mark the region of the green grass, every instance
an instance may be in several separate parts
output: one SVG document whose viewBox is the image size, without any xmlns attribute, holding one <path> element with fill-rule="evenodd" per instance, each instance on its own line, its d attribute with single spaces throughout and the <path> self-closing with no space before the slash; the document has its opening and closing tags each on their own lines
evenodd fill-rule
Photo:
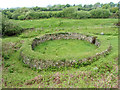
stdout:
<svg viewBox="0 0 120 90">
<path fill-rule="evenodd" d="M 49 28 L 47 29 L 52 28 L 58 28 L 56 27 L 60 28 L 73 27 L 83 27 L 81 28 L 90 27 L 94 27 L 92 26 L 96 27 L 100 27 L 103 28 L 101 27 L 112 26 L 113 24 L 113 23 L 117 22 L 117 19 L 79 19 L 81 20 L 77 19 L 68 19 L 54 18 L 51 19 L 50 17 L 49 19 L 45 19 L 33 20 L 24 20 L 22 21 L 18 20 L 14 20 L 12 21 L 17 22 L 24 28 L 34 28 L 32 27 L 37 28 Z"/>
<path fill-rule="evenodd" d="M 91 44 L 88 42 L 80 40 L 74 40 L 70 39 L 68 40 L 62 39 L 64 40 L 59 40 L 47 41 L 43 43 L 42 43 L 34 48 L 34 51 L 40 52 L 41 53 L 45 55 L 45 56 L 48 55 L 47 59 L 48 58 L 54 59 L 56 57 L 61 57 L 69 60 L 70 59 L 77 59 L 75 58 L 84 56 L 85 53 L 87 53 L 87 54 L 91 52 L 95 52 L 93 51 L 98 47 L 93 44 Z"/>
<path fill-rule="evenodd" d="M 2 39 L 2 45 L 3 51 L 2 49 L 3 61 L 3 74 L 2 79 L 3 77 L 3 82 L 2 84 L 3 88 L 19 87 L 26 88 L 43 88 L 47 87 L 52 88 L 101 88 L 117 88 L 118 82 L 118 33 L 118 29 L 114 24 L 119 20 L 115 19 L 79 19 L 81 20 L 73 19 L 60 19 L 50 18 L 52 19 L 48 19 L 32 20 L 33 21 L 27 20 L 22 21 L 18 20 L 13 20 L 13 21 L 18 23 L 24 28 L 39 28 L 36 30 L 26 31 L 21 34 L 21 35 L 13 37 L 7 37 Z M 102 57 L 98 60 L 89 65 L 82 67 L 77 68 L 69 67 L 64 68 L 58 71 L 47 70 L 45 71 L 37 71 L 28 67 L 27 65 L 23 64 L 23 63 L 19 56 L 20 50 L 23 49 L 25 54 L 30 56 L 35 55 L 37 59 L 38 57 L 39 59 L 40 53 L 46 52 L 45 53 L 46 58 L 48 53 L 51 57 L 51 54 L 56 54 L 55 52 L 51 53 L 52 51 L 50 50 L 54 50 L 58 49 L 58 55 L 62 56 L 66 53 L 70 55 L 70 58 L 74 56 L 77 56 L 77 52 L 79 55 L 79 50 L 85 51 L 82 49 L 86 47 L 85 52 L 81 52 L 85 55 L 80 54 L 82 58 L 93 55 L 98 52 L 105 50 L 108 46 L 110 43 L 112 46 L 112 50 L 109 55 L 105 56 L 107 57 Z M 100 41 L 101 41 L 101 45 L 97 50 L 95 46 L 90 44 L 83 41 L 73 40 L 62 40 L 48 41 L 41 44 L 35 49 L 39 51 L 34 51 L 31 49 L 31 45 L 32 41 L 35 37 L 39 37 L 45 34 L 50 33 L 57 33 L 60 32 L 71 32 L 82 33 L 88 35 L 97 36 Z M 63 47 L 66 50 L 62 53 L 61 51 Z M 88 49 L 90 53 L 87 55 L 86 53 Z M 48 50 L 44 51 L 44 49 L 46 46 Z M 100 35 L 101 32 L 105 33 L 103 34 L 105 35 Z M 58 48 L 60 44 L 61 48 Z M 69 50 L 73 51 L 71 52 L 71 54 Z M 37 77 L 39 75 L 42 77 Z M 74 45 L 74 47 L 71 46 Z M 78 47 L 78 49 L 75 48 Z"/>
<path fill-rule="evenodd" d="M 29 20 L 12 20 L 13 22 L 18 23 L 21 27 L 26 28 L 37 28 L 37 30 L 30 31 L 26 31 L 20 35 L 20 37 L 27 38 L 35 37 L 41 34 L 49 33 L 58 32 L 62 32 L 64 31 L 69 32 L 73 32 L 87 34 L 85 33 L 90 34 L 94 34 L 98 35 L 102 32 L 104 32 L 105 35 L 117 35 L 118 33 L 117 28 L 118 30 L 118 28 L 114 26 L 114 23 L 118 22 L 118 19 L 79 19 L 81 20 L 77 19 L 66 19 L 56 18 L 58 19 L 54 18 L 48 18 L 50 19 L 46 19 L 32 20 L 33 21 Z"/>
<path fill-rule="evenodd" d="M 35 38 L 33 38 L 25 40 L 25 42 L 22 46 L 21 49 L 23 54 L 31 59 L 33 59 L 33 58 L 37 60 L 41 59 L 44 60 L 56 60 L 54 61 L 58 60 L 62 60 L 67 58 L 66 57 L 71 57 L 69 56 L 65 55 L 67 56 L 65 57 L 57 57 L 54 55 L 50 55 L 37 52 L 33 51 L 31 46 L 32 42 L 32 40 Z M 96 35 L 94 35 L 98 37 L 97 38 L 101 41 L 99 42 L 103 45 L 100 45 L 100 47 L 96 49 L 92 52 L 87 52 L 83 54 L 85 55 L 77 55 L 77 53 L 75 57 L 74 55 L 75 58 L 68 58 L 71 59 L 79 59 L 77 60 L 89 57 L 95 55 L 97 53 L 99 53 L 107 49 L 110 44 L 109 39 L 112 37 L 108 36 L 110 37 L 106 37 L 106 35 L 101 37 L 101 35 Z M 40 37 L 39 35 L 38 37 Z"/>
</svg>

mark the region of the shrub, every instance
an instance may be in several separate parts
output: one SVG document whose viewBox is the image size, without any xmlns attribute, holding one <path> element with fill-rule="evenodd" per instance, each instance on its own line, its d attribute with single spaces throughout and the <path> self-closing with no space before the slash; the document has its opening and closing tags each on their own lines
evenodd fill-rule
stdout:
<svg viewBox="0 0 120 90">
<path fill-rule="evenodd" d="M 13 13 L 12 18 L 16 20 L 18 20 L 18 16 L 20 16 L 20 14 L 18 13 Z"/>
<path fill-rule="evenodd" d="M 8 35 L 7 36 L 17 35 L 15 34 L 20 34 L 21 33 L 23 29 L 18 25 L 13 22 L 12 22 L 4 16 L 3 15 L 2 22 L 2 35 L 4 36 Z"/>
<path fill-rule="evenodd" d="M 117 16 L 120 17 L 120 10 L 117 10 L 116 13 Z"/>
<path fill-rule="evenodd" d="M 73 17 L 79 19 L 86 18 L 90 18 L 91 15 L 90 14 L 88 11 L 78 11 L 78 12 L 74 14 L 77 14 Z"/>
<path fill-rule="evenodd" d="M 9 11 L 6 12 L 7 18 L 12 19 L 12 13 Z"/>
<path fill-rule="evenodd" d="M 46 12 L 40 12 L 39 14 L 39 18 L 49 18 L 50 17 L 48 13 Z"/>
<path fill-rule="evenodd" d="M 113 14 L 109 17 L 112 18 L 118 18 L 118 17 L 117 13 L 111 13 Z"/>
<path fill-rule="evenodd" d="M 39 15 L 38 12 L 32 12 L 34 11 L 27 13 L 26 18 L 27 19 L 39 19 Z"/>
<path fill-rule="evenodd" d="M 21 15 L 19 16 L 18 17 L 19 20 L 24 20 L 25 19 L 25 15 Z"/>
<path fill-rule="evenodd" d="M 26 15 L 26 19 L 37 19 L 44 18 L 48 18 L 52 17 L 52 13 L 48 12 L 30 12 Z"/>
<path fill-rule="evenodd" d="M 109 10 L 113 13 L 117 13 L 116 12 L 118 9 L 118 7 L 114 7 Z"/>
<path fill-rule="evenodd" d="M 90 11 L 91 17 L 94 18 L 108 18 L 110 15 L 110 11 L 107 9 L 94 9 Z"/>
<path fill-rule="evenodd" d="M 53 17 L 64 17 L 64 13 L 62 11 L 60 12 L 53 13 Z"/>
<path fill-rule="evenodd" d="M 78 9 L 73 7 L 69 7 L 71 8 L 65 8 L 63 11 L 63 16 L 69 18 L 73 18 L 74 17 L 74 13 L 76 13 Z"/>
</svg>

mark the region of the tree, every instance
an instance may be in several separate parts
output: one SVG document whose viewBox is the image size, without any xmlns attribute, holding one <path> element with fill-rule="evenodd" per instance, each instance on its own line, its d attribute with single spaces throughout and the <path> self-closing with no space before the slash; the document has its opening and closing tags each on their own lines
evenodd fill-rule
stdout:
<svg viewBox="0 0 120 90">
<path fill-rule="evenodd" d="M 80 7 L 78 8 L 82 8 L 82 4 L 80 4 L 76 6 Z"/>
<path fill-rule="evenodd" d="M 111 15 L 109 10 L 107 9 L 94 9 L 90 11 L 91 15 L 91 17 L 96 18 L 107 18 Z"/>
<path fill-rule="evenodd" d="M 82 6 L 85 8 L 89 8 L 89 6 L 87 5 Z"/>
<path fill-rule="evenodd" d="M 23 20 L 27 17 L 25 15 L 21 15 L 19 16 L 18 17 L 19 20 Z"/>
<path fill-rule="evenodd" d="M 70 7 L 70 4 L 66 4 L 66 7 Z"/>
<path fill-rule="evenodd" d="M 18 24 L 11 21 L 3 15 L 2 16 L 2 35 L 5 36 L 7 35 L 8 36 L 16 35 L 21 33 L 23 30 Z"/>
<path fill-rule="evenodd" d="M 77 6 L 75 4 L 72 6 Z"/>
<path fill-rule="evenodd" d="M 109 4 L 111 8 L 116 6 L 115 5 L 113 2 L 112 2 L 109 3 Z"/>
<path fill-rule="evenodd" d="M 120 8 L 116 7 L 113 7 L 109 10 L 113 13 L 117 13 L 115 12 Z"/>
<path fill-rule="evenodd" d="M 91 4 L 87 6 L 90 8 L 93 8 L 93 5 Z"/>
<path fill-rule="evenodd" d="M 9 11 L 6 12 L 7 18 L 12 19 L 12 13 Z"/>
<path fill-rule="evenodd" d="M 110 5 L 109 4 L 105 4 L 101 7 L 104 9 L 109 9 L 110 7 Z"/>
<path fill-rule="evenodd" d="M 20 13 L 13 13 L 12 18 L 13 19 L 18 20 L 18 16 L 20 16 Z"/>
<path fill-rule="evenodd" d="M 90 18 L 90 13 L 87 11 L 78 11 L 77 13 L 76 11 L 76 16 L 73 18 L 79 19 L 86 18 Z"/>
<path fill-rule="evenodd" d="M 102 5 L 98 2 L 94 4 L 94 8 L 100 8 L 101 6 Z"/>
<path fill-rule="evenodd" d="M 33 7 L 34 12 L 35 11 L 40 10 L 40 7 L 36 6 L 37 7 Z"/>
<path fill-rule="evenodd" d="M 74 7 L 68 7 L 70 8 L 65 8 L 63 11 L 64 16 L 70 18 L 72 17 L 73 13 L 77 12 L 78 8 Z"/>
<path fill-rule="evenodd" d="M 46 7 L 50 8 L 53 6 L 49 5 Z"/>
</svg>

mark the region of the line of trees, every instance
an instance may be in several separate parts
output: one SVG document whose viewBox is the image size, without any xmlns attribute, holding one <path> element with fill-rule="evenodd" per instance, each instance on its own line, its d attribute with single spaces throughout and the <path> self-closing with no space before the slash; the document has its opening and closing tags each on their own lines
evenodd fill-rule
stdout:
<svg viewBox="0 0 120 90">
<path fill-rule="evenodd" d="M 92 4 L 88 5 L 84 5 L 82 6 L 81 4 L 77 5 L 73 4 L 75 5 L 65 4 L 67 5 L 52 5 L 54 6 L 49 5 L 45 8 L 36 6 L 37 7 L 28 8 L 22 7 L 24 8 L 18 8 L 12 9 L 14 8 L 2 10 L 2 13 L 7 16 L 7 18 L 11 19 L 20 20 L 33 19 L 48 18 L 52 17 L 65 18 L 72 18 L 76 19 L 87 18 L 106 18 L 110 17 L 113 18 L 117 18 L 118 16 L 118 4 L 116 4 L 112 2 L 111 2 L 107 4 L 102 4 L 98 2 L 93 5 Z"/>
</svg>

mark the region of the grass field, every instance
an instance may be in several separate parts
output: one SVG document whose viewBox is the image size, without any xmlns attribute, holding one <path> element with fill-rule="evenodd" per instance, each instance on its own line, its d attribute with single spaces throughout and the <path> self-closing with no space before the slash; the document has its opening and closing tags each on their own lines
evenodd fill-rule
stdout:
<svg viewBox="0 0 120 90">
<path fill-rule="evenodd" d="M 49 18 L 51 19 L 30 20 L 24 20 L 22 21 L 18 20 L 14 20 L 12 21 L 17 23 L 24 28 L 36 28 L 33 30 L 27 30 L 20 34 L 21 35 L 10 37 L 4 37 L 2 40 L 2 45 L 3 51 L 2 49 L 3 61 L 3 85 L 2 83 L 3 88 L 15 87 L 32 88 L 39 88 L 43 87 L 56 88 L 60 87 L 65 88 L 117 88 L 118 86 L 118 27 L 117 27 L 113 24 L 119 21 L 116 19 L 79 19 L 81 20 L 75 19 L 71 19 Z M 89 65 L 82 67 L 76 68 L 70 67 L 66 67 L 60 70 L 51 70 L 51 69 L 40 71 L 33 69 L 29 68 L 27 65 L 23 64 L 23 63 L 19 56 L 20 55 L 20 51 L 21 49 L 25 49 L 25 54 L 30 55 L 34 54 L 37 58 L 40 54 L 37 53 L 44 53 L 46 57 L 47 56 L 50 56 L 51 60 L 55 56 L 63 57 L 67 59 L 68 58 L 74 58 L 83 57 L 83 58 L 87 56 L 86 53 L 90 53 L 87 55 L 91 55 L 104 50 L 108 47 L 109 44 L 113 45 L 112 46 L 112 50 L 109 55 L 105 56 L 107 57 L 102 57 L 98 60 Z M 83 41 L 77 40 L 60 40 L 48 41 L 41 44 L 36 47 L 35 50 L 29 50 L 29 48 L 33 39 L 41 36 L 48 33 L 57 33 L 60 32 L 70 32 L 81 33 L 87 35 L 97 36 L 100 41 L 101 41 L 101 45 L 98 50 L 96 50 L 96 46 L 93 45 Z M 103 31 L 104 35 L 99 34 Z M 47 48 L 47 50 L 44 49 Z"/>
<path fill-rule="evenodd" d="M 43 43 L 42 43 L 36 47 L 35 48 L 34 50 L 39 52 L 45 55 L 45 56 L 48 55 L 47 59 L 48 58 L 51 58 L 51 57 L 48 56 L 53 56 L 52 57 L 52 59 L 55 57 L 61 57 L 67 59 L 73 59 L 73 58 L 75 59 L 77 57 L 81 57 L 87 53 L 93 51 L 97 48 L 96 46 L 84 41 L 78 40 L 56 40 L 52 41 L 47 41 Z"/>
</svg>

